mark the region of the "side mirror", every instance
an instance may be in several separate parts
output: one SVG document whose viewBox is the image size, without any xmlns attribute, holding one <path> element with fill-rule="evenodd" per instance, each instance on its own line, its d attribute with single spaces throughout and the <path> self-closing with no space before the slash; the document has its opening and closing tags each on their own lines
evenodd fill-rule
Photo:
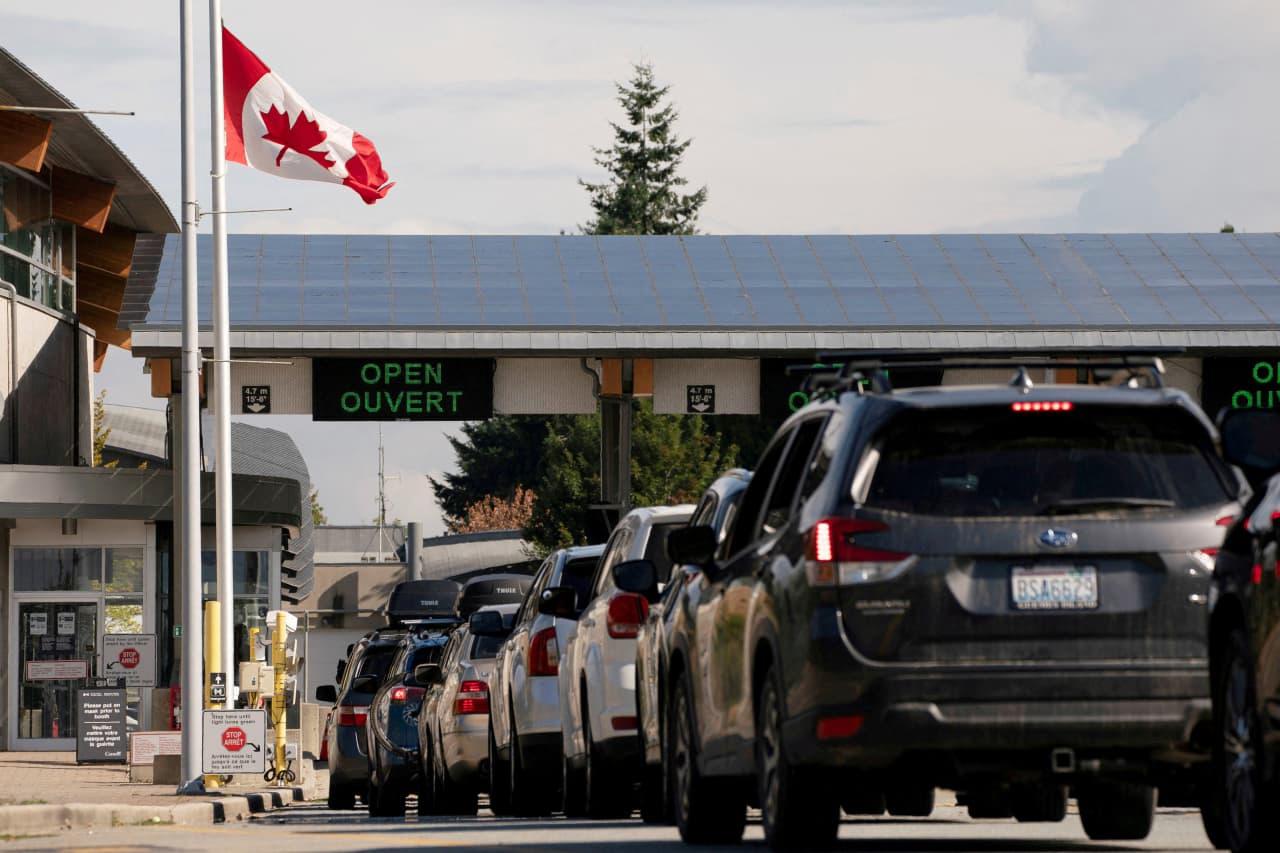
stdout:
<svg viewBox="0 0 1280 853">
<path fill-rule="evenodd" d="M 1241 468 L 1253 479 L 1256 475 L 1268 476 L 1280 468 L 1280 411 L 1256 409 L 1230 409 L 1223 412 L 1219 417 L 1223 454 L 1228 462 Z"/>
<path fill-rule="evenodd" d="M 362 693 L 375 693 L 380 685 L 379 679 L 370 675 L 365 675 L 357 678 L 353 681 L 350 687 L 351 692 Z"/>
<path fill-rule="evenodd" d="M 620 562 L 614 565 L 611 570 L 614 582 L 618 588 L 626 592 L 641 594 L 648 597 L 656 593 L 658 580 L 655 567 L 651 561 L 644 559 L 638 559 Z"/>
<path fill-rule="evenodd" d="M 577 594 L 574 588 L 565 586 L 547 588 L 543 591 L 538 602 L 538 612 L 545 615 L 574 620 L 578 619 L 577 600 Z"/>
<path fill-rule="evenodd" d="M 491 637 L 505 637 L 511 632 L 505 627 L 502 613 L 491 610 L 482 610 L 474 613 L 470 616 L 468 626 L 469 633 L 476 636 Z"/>
<path fill-rule="evenodd" d="M 335 685 L 321 685 L 316 688 L 315 693 L 315 697 L 318 702 L 332 704 L 337 703 L 337 691 Z"/>
<path fill-rule="evenodd" d="M 440 665 L 436 663 L 426 663 L 417 665 L 411 675 L 418 686 L 428 686 L 441 683 L 443 680 L 443 674 Z"/>
<path fill-rule="evenodd" d="M 711 526 L 691 526 L 673 530 L 667 535 L 666 548 L 668 556 L 675 565 L 690 564 L 701 567 L 709 564 L 713 561 L 718 545 L 717 533 Z"/>
</svg>

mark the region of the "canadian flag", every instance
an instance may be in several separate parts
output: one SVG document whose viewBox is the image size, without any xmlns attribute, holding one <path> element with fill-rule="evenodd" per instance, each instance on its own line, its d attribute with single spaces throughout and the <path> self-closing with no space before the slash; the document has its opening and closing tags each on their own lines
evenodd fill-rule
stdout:
<svg viewBox="0 0 1280 853">
<path fill-rule="evenodd" d="M 222 30 L 226 159 L 287 178 L 340 183 L 356 191 L 368 205 L 384 197 L 392 186 L 371 140 L 313 109 L 311 105 L 223 26 Z"/>
</svg>

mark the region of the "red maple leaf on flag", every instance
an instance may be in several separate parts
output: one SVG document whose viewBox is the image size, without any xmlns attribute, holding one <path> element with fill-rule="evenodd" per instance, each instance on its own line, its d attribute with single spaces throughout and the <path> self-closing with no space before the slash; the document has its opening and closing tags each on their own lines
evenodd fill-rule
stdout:
<svg viewBox="0 0 1280 853">
<path fill-rule="evenodd" d="M 301 111 L 290 127 L 288 113 L 273 105 L 269 111 L 260 113 L 268 132 L 262 138 L 282 146 L 276 158 L 276 164 L 279 168 L 284 153 L 291 149 L 312 159 L 325 169 L 331 168 L 335 164 L 327 152 L 310 150 L 327 139 L 327 133 L 319 128 L 318 124 Z"/>
</svg>

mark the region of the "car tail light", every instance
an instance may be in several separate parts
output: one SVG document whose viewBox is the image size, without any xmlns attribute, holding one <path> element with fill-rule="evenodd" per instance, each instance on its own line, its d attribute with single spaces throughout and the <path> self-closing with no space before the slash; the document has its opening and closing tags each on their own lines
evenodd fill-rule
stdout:
<svg viewBox="0 0 1280 853">
<path fill-rule="evenodd" d="M 635 638 L 648 615 L 648 602 L 643 596 L 633 593 L 616 593 L 609 602 L 606 624 L 609 636 L 613 638 Z"/>
<path fill-rule="evenodd" d="M 823 717 L 818 720 L 816 726 L 816 737 L 820 740 L 842 739 L 852 737 L 860 731 L 864 721 L 864 717 L 860 715 L 844 715 L 846 716 Z"/>
<path fill-rule="evenodd" d="M 1073 410 L 1074 406 L 1071 401 L 1024 401 L 1011 403 L 1011 409 L 1015 412 L 1068 412 Z"/>
<path fill-rule="evenodd" d="M 365 727 L 367 720 L 368 706 L 341 706 L 337 707 L 338 726 L 346 726 Z"/>
<path fill-rule="evenodd" d="M 407 702 L 421 699 L 425 692 L 424 688 L 418 687 L 396 686 L 390 692 L 390 700 L 394 702 Z"/>
<path fill-rule="evenodd" d="M 333 712 L 332 708 L 326 717 L 323 735 L 320 743 L 319 756 L 318 760 L 324 762 L 328 760 L 328 738 L 331 726 L 333 722 Z"/>
<path fill-rule="evenodd" d="M 806 572 L 810 585 L 818 587 L 849 585 L 889 580 L 908 570 L 917 559 L 911 554 L 863 546 L 857 543 L 856 538 L 861 535 L 888 532 L 888 526 L 880 521 L 852 518 L 827 518 L 817 522 L 808 534 Z"/>
<path fill-rule="evenodd" d="M 631 716 L 616 716 L 611 719 L 612 728 L 616 731 L 621 731 L 636 730 L 638 727 L 638 717 L 633 715 Z"/>
<path fill-rule="evenodd" d="M 463 680 L 460 685 L 458 693 L 454 702 L 454 714 L 457 716 L 489 713 L 489 696 L 487 683 L 480 680 Z"/>
<path fill-rule="evenodd" d="M 558 676 L 558 667 L 559 657 L 557 635 L 554 627 L 548 627 L 536 633 L 531 640 L 528 653 L 528 675 L 533 676 Z"/>
</svg>

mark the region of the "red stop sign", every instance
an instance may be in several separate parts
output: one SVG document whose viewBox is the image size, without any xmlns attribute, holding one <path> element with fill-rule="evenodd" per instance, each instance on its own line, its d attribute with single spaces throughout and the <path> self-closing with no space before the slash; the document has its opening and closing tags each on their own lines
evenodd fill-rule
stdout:
<svg viewBox="0 0 1280 853">
<path fill-rule="evenodd" d="M 233 726 L 226 729 L 222 734 L 222 745 L 227 751 L 234 752 L 238 752 L 246 745 L 247 739 L 245 731 L 239 727 Z"/>
<path fill-rule="evenodd" d="M 121 650 L 118 655 L 118 660 L 121 665 L 128 669 L 136 668 L 140 662 L 140 654 L 137 649 L 129 647 Z"/>
</svg>

